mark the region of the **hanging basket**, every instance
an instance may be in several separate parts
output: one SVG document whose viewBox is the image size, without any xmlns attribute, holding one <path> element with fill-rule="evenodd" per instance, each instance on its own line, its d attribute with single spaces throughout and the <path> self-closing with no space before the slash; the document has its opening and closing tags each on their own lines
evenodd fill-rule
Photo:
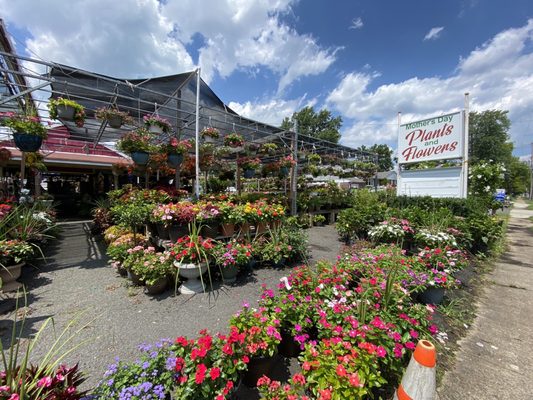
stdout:
<svg viewBox="0 0 533 400">
<path fill-rule="evenodd" d="M 22 133 L 14 133 L 13 136 L 16 147 L 23 152 L 35 152 L 39 150 L 42 144 L 43 138 L 40 136 Z"/>
<path fill-rule="evenodd" d="M 254 177 L 255 175 L 255 170 L 253 169 L 246 169 L 242 171 L 245 178 L 249 179 Z"/>
<path fill-rule="evenodd" d="M 175 168 L 183 162 L 183 155 L 181 154 L 168 154 L 167 161 L 167 162 L 171 167 Z"/>
<path fill-rule="evenodd" d="M 118 115 L 111 115 L 107 117 L 107 122 L 111 128 L 118 129 L 122 126 L 123 122 L 123 120 L 122 116 Z"/>
<path fill-rule="evenodd" d="M 57 115 L 59 119 L 67 120 L 71 121 L 74 120 L 75 113 L 76 111 L 74 107 L 67 105 L 58 105 L 57 108 Z"/>
<path fill-rule="evenodd" d="M 136 152 L 131 152 L 131 157 L 134 163 L 138 165 L 145 165 L 147 164 L 149 160 L 149 156 L 150 156 L 148 152 L 140 151 Z"/>
<path fill-rule="evenodd" d="M 158 125 L 153 124 L 148 127 L 149 132 L 159 135 L 163 133 L 163 129 Z"/>
<path fill-rule="evenodd" d="M 289 172 L 289 168 L 287 167 L 281 167 L 280 170 L 280 175 L 285 177 L 288 176 Z"/>
</svg>

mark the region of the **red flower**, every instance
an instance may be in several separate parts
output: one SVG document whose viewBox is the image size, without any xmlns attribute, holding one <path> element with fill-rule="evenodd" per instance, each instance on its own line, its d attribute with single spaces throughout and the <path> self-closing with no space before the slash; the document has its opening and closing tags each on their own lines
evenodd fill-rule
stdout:
<svg viewBox="0 0 533 400">
<path fill-rule="evenodd" d="M 220 368 L 216 367 L 215 367 L 210 370 L 210 376 L 212 380 L 213 380 L 217 379 L 220 375 Z"/>
<path fill-rule="evenodd" d="M 201 384 L 204 380 L 205 378 L 205 374 L 207 370 L 207 367 L 203 364 L 199 364 L 196 371 L 195 377 L 195 381 L 197 384 Z"/>
<path fill-rule="evenodd" d="M 343 366 L 339 364 L 336 368 L 336 372 L 338 376 L 343 377 L 347 376 L 347 374 L 346 370 Z"/>
</svg>

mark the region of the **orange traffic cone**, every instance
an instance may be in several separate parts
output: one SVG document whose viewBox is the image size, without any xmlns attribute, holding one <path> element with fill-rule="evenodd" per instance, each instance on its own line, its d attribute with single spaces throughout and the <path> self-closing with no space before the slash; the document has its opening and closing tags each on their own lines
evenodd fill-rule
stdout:
<svg viewBox="0 0 533 400">
<path fill-rule="evenodd" d="M 436 361 L 436 350 L 434 345 L 427 340 L 420 340 L 417 345 L 402 379 L 401 383 L 394 395 L 394 400 L 434 400 L 436 397 L 436 373 L 435 369 Z"/>
</svg>

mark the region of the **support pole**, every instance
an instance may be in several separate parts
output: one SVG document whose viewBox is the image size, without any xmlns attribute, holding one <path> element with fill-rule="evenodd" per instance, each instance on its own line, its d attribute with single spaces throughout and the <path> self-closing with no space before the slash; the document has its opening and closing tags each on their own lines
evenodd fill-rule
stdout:
<svg viewBox="0 0 533 400">
<path fill-rule="evenodd" d="M 25 186 L 25 152 L 21 152 L 21 171 L 20 176 L 21 184 L 20 189 L 23 189 Z M 20 193 L 19 194 L 20 196 Z"/>
<path fill-rule="evenodd" d="M 291 186 L 290 190 L 291 206 L 291 215 L 297 215 L 297 186 L 298 164 L 298 122 L 295 118 L 293 130 L 294 129 L 292 148 L 294 164 L 293 164 L 291 172 Z"/>
<path fill-rule="evenodd" d="M 530 164 L 530 179 L 529 198 L 530 200 L 533 199 L 533 143 L 531 143 L 531 147 Z"/>
<path fill-rule="evenodd" d="M 464 124 L 463 147 L 463 162 L 462 178 L 463 180 L 462 185 L 461 198 L 467 198 L 468 194 L 468 190 L 469 156 L 469 94 L 468 92 L 464 94 Z"/>
<path fill-rule="evenodd" d="M 199 153 L 199 113 L 200 91 L 200 68 L 197 68 L 197 78 L 196 99 L 195 134 L 195 198 L 199 200 L 200 194 L 200 176 Z"/>
</svg>

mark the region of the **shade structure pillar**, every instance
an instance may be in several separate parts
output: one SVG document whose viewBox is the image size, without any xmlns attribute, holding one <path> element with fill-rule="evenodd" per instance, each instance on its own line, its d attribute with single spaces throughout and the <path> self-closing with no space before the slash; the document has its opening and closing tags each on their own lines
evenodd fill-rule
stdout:
<svg viewBox="0 0 533 400">
<path fill-rule="evenodd" d="M 290 188 L 291 208 L 291 215 L 297 215 L 297 184 L 298 162 L 298 122 L 295 118 L 293 129 L 294 129 L 292 145 L 292 155 L 294 162 L 292 166 L 291 173 L 291 184 Z"/>
<path fill-rule="evenodd" d="M 196 72 L 197 76 L 196 99 L 195 138 L 195 196 L 198 200 L 200 196 L 200 174 L 199 151 L 199 113 L 200 91 L 200 68 L 197 68 Z"/>
</svg>

